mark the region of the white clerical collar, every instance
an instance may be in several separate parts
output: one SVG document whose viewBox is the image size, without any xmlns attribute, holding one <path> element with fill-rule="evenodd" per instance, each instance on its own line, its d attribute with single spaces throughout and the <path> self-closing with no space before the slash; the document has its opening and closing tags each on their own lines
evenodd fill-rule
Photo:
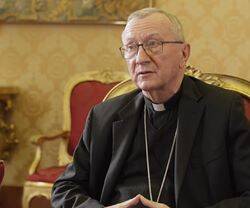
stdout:
<svg viewBox="0 0 250 208">
<path fill-rule="evenodd" d="M 158 104 L 152 103 L 153 109 L 156 111 L 165 111 L 166 109 L 164 105 L 165 104 Z"/>
</svg>

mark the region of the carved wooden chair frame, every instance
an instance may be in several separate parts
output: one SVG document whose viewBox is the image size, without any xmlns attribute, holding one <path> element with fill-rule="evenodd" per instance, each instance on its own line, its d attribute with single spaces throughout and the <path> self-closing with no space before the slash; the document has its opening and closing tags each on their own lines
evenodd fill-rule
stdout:
<svg viewBox="0 0 250 208">
<path fill-rule="evenodd" d="M 186 69 L 185 73 L 186 75 L 194 77 L 203 81 L 209 84 L 211 84 L 226 89 L 235 91 L 246 97 L 250 99 L 250 82 L 241 78 L 240 78 L 233 76 L 221 74 L 209 73 L 203 73 L 199 70 L 192 66 L 187 66 Z M 114 87 L 109 92 L 105 97 L 104 100 L 126 93 L 135 89 L 137 88 L 130 78 L 128 78 Z"/>
<path fill-rule="evenodd" d="M 70 100 L 71 93 L 73 89 L 77 84 L 88 81 L 97 81 L 108 84 L 121 81 L 128 78 L 129 75 L 125 72 L 114 71 L 106 70 L 100 71 L 94 71 L 86 72 L 80 76 L 79 75 L 72 77 L 65 87 L 64 99 L 63 106 L 63 114 L 64 119 L 63 124 L 62 131 L 54 135 L 50 135 L 46 136 L 42 135 L 38 135 L 32 136 L 30 140 L 35 146 L 36 150 L 34 159 L 28 171 L 29 175 L 34 174 L 37 170 L 41 161 L 42 155 L 42 149 L 43 143 L 47 141 L 51 141 L 56 139 L 60 139 L 60 142 L 58 156 L 58 166 L 63 166 L 69 164 L 72 160 L 72 156 L 69 155 L 67 150 L 70 133 L 71 123 Z M 26 181 L 24 184 L 23 196 L 22 199 L 22 208 L 28 208 L 31 200 L 33 198 L 36 196 L 43 196 L 50 200 L 51 194 L 51 189 L 53 185 L 52 183 Z"/>
</svg>

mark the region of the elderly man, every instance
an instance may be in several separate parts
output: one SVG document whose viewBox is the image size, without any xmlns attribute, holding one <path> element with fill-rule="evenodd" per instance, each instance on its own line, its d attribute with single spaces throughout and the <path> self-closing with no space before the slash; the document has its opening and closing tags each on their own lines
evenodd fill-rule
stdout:
<svg viewBox="0 0 250 208">
<path fill-rule="evenodd" d="M 204 83 L 196 79 L 184 75 L 185 66 L 190 53 L 190 46 L 184 40 L 181 25 L 175 16 L 153 8 L 148 8 L 131 13 L 122 36 L 123 45 L 120 49 L 127 63 L 130 76 L 139 89 L 132 92 L 104 102 L 94 107 L 90 112 L 83 135 L 75 152 L 73 162 L 69 165 L 64 173 L 54 184 L 52 198 L 52 205 L 56 208 L 104 207 L 115 208 L 145 207 L 152 208 L 206 208 L 225 208 L 250 207 L 250 142 L 249 123 L 245 117 L 240 97 L 236 94 Z"/>
</svg>

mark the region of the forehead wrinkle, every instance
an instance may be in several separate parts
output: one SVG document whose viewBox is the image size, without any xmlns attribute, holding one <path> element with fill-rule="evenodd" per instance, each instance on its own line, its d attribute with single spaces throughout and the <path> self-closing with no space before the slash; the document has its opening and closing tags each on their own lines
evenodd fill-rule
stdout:
<svg viewBox="0 0 250 208">
<path fill-rule="evenodd" d="M 129 29 L 126 28 L 123 32 L 122 37 L 123 41 L 136 40 L 142 40 L 147 39 L 151 37 L 157 37 L 164 38 L 164 37 L 161 32 L 156 32 L 157 26 L 156 29 L 153 25 L 153 27 L 150 25 L 134 25 L 136 26 L 129 27 Z"/>
<path fill-rule="evenodd" d="M 142 40 L 146 38 L 147 36 L 151 36 L 151 34 L 156 34 L 160 36 L 161 38 L 165 38 L 166 36 L 173 35 L 171 31 L 171 24 L 172 24 L 168 18 L 163 15 L 155 14 L 149 16 L 142 19 L 135 19 L 130 21 L 126 26 L 122 34 L 122 41 L 125 41 L 137 39 Z M 155 32 L 155 31 L 159 31 L 160 32 Z"/>
</svg>

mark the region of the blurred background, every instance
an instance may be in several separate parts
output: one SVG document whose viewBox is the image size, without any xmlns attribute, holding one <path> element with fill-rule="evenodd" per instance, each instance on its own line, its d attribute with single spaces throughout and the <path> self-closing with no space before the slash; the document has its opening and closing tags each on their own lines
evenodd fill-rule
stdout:
<svg viewBox="0 0 250 208">
<path fill-rule="evenodd" d="M 28 173 L 28 169 L 34 157 L 35 150 L 30 141 L 31 136 L 39 134 L 43 135 L 50 134 L 62 130 L 63 116 L 63 98 L 65 86 L 71 77 L 79 75 L 92 70 L 106 70 L 127 72 L 126 66 L 120 55 L 118 48 L 121 44 L 120 35 L 124 26 L 111 24 L 53 24 L 15 23 L 9 24 L 2 22 L 0 26 L 0 87 L 14 87 L 12 101 L 11 111 L 7 121 L 14 125 L 15 138 L 19 142 L 10 149 L 8 158 L 5 162 L 6 167 L 5 174 L 0 193 L 0 207 L 16 208 L 21 207 L 22 188 Z M 207 1 L 193 0 L 156 0 L 153 6 L 163 9 L 177 16 L 182 22 L 186 39 L 191 45 L 191 56 L 188 63 L 204 72 L 209 72 L 227 74 L 250 80 L 250 67 L 249 12 L 250 6 L 248 0 L 211 0 Z M 48 206 L 49 202 L 44 202 L 44 207 Z M 49 151 L 53 154 L 53 148 Z"/>
</svg>

